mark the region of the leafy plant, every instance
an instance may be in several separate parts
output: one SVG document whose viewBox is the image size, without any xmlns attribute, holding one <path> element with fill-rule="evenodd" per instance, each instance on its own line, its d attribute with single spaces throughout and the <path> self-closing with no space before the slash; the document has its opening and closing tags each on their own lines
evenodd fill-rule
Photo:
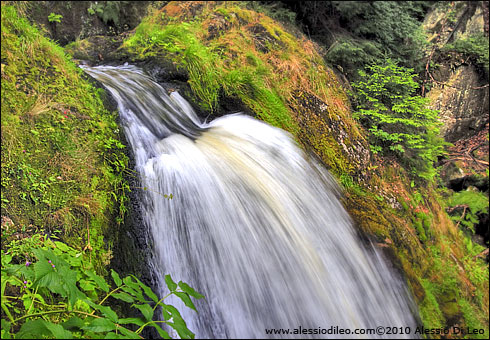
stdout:
<svg viewBox="0 0 490 340">
<path fill-rule="evenodd" d="M 488 214 L 488 197 L 482 193 L 477 191 L 465 190 L 453 194 L 449 201 L 449 206 L 453 207 L 453 208 L 450 214 L 452 220 L 459 225 L 468 228 L 473 234 L 475 231 L 474 226 L 479 223 L 478 214 Z"/>
<path fill-rule="evenodd" d="M 51 23 L 61 23 L 61 19 L 63 16 L 59 14 L 51 13 L 50 13 L 48 17 L 48 21 Z"/>
<path fill-rule="evenodd" d="M 427 180 L 432 180 L 437 172 L 432 164 L 437 160 L 437 157 L 445 154 L 444 148 L 447 143 L 439 136 L 439 126 L 438 115 L 437 111 L 426 108 L 428 99 L 415 95 L 418 85 L 414 80 L 415 75 L 412 70 L 397 65 L 389 59 L 382 65 L 374 64 L 359 72 L 359 81 L 352 83 L 357 103 L 355 115 L 370 132 L 370 141 L 372 153 L 395 154 L 401 161 L 410 166 L 414 175 Z"/>
<path fill-rule="evenodd" d="M 113 269 L 111 275 L 113 284 L 109 284 L 104 278 L 96 274 L 85 254 L 72 248 L 61 242 L 48 240 L 38 234 L 21 248 L 12 247 L 8 254 L 2 254 L 1 287 L 1 305 L 5 319 L 2 319 L 2 338 L 8 338 L 13 335 L 18 338 L 35 338 L 39 337 L 60 338 L 141 338 L 141 332 L 147 327 L 154 327 L 162 338 L 170 338 L 169 333 L 160 326 L 165 324 L 174 329 L 181 338 L 194 338 L 194 334 L 188 329 L 178 310 L 173 306 L 164 302 L 171 294 L 179 297 L 187 307 L 196 310 L 191 298 L 199 299 L 204 297 L 182 281 L 175 283 L 169 274 L 164 277 L 170 292 L 165 296 L 159 299 L 153 291 L 132 274 L 122 279 Z M 130 309 L 141 316 L 124 318 L 112 308 L 116 299 L 126 313 Z M 162 320 L 155 313 L 161 308 Z"/>
</svg>

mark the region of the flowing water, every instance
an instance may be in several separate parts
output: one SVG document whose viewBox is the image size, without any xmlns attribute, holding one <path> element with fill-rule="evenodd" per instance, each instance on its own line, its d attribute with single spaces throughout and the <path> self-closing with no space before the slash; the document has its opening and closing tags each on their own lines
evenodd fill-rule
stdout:
<svg viewBox="0 0 490 340">
<path fill-rule="evenodd" d="M 197 338 L 249 338 L 288 337 L 267 335 L 265 329 L 276 328 L 293 329 L 298 327 L 315 329 L 320 333 L 332 326 L 342 328 L 375 328 L 379 326 L 411 327 L 413 333 L 415 322 L 412 312 L 413 306 L 404 286 L 374 247 L 361 242 L 347 213 L 340 203 L 336 184 L 326 170 L 305 155 L 288 133 L 242 114 L 232 114 L 218 118 L 208 123 L 201 122 L 187 102 L 176 91 L 169 94 L 135 66 L 101 66 L 83 69 L 107 88 L 117 101 L 122 125 L 134 153 L 137 169 L 144 187 L 143 218 L 150 230 L 154 245 L 154 269 L 161 282 L 161 295 L 165 294 L 164 274 L 170 273 L 174 279 L 186 282 L 207 297 L 196 302 L 198 314 L 175 299 L 169 302 L 176 306 Z M 346 337 L 377 337 L 350 334 Z M 172 200 L 164 196 L 172 194 Z M 337 334 L 330 337 L 343 337 Z"/>
</svg>

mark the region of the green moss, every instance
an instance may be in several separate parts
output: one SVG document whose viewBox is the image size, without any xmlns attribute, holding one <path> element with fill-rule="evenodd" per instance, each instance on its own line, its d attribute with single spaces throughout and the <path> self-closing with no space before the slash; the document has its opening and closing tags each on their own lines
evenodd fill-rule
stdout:
<svg viewBox="0 0 490 340">
<path fill-rule="evenodd" d="M 477 312 L 472 305 L 465 300 L 462 299 L 458 301 L 459 308 L 460 307 L 463 314 L 466 326 L 468 328 L 472 331 L 475 330 L 479 330 L 483 329 L 485 334 L 476 334 L 466 335 L 465 338 L 470 339 L 487 339 L 489 333 L 488 326 L 485 326 L 484 323 L 485 321 L 482 322 L 481 320 L 483 316 L 479 316 Z"/>
<path fill-rule="evenodd" d="M 445 324 L 445 320 L 434 294 L 434 288 L 430 281 L 426 279 L 422 279 L 421 283 L 425 291 L 425 297 L 421 304 L 419 304 L 420 315 L 425 327 L 434 329 L 443 328 Z"/>
<path fill-rule="evenodd" d="M 62 48 L 43 36 L 23 18 L 19 17 L 14 7 L 2 5 L 2 45 L 1 49 L 2 65 L 1 105 L 2 113 L 2 134 L 1 138 L 2 160 L 2 215 L 11 218 L 17 230 L 30 230 L 34 232 L 45 232 L 59 238 L 80 250 L 92 251 L 94 264 L 102 272 L 112 256 L 105 235 L 116 235 L 112 229 L 117 227 L 116 217 L 120 223 L 125 212 L 127 185 L 123 179 L 122 172 L 127 164 L 127 159 L 122 150 L 124 146 L 118 141 L 119 137 L 115 114 L 106 110 L 101 99 L 102 90 L 95 89 L 82 75 L 82 71 L 71 61 Z"/>
</svg>

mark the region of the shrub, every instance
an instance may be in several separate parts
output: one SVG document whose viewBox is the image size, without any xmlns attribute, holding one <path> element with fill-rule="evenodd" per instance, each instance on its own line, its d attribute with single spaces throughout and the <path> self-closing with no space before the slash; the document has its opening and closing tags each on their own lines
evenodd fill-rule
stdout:
<svg viewBox="0 0 490 340">
<path fill-rule="evenodd" d="M 396 155 L 404 164 L 408 165 L 414 175 L 427 180 L 432 180 L 437 172 L 433 165 L 438 156 L 444 155 L 444 146 L 447 145 L 439 135 L 438 111 L 426 108 L 428 99 L 415 95 L 418 85 L 414 79 L 413 70 L 398 66 L 389 58 L 384 65 L 374 64 L 359 72 L 359 81 L 352 83 L 357 103 L 355 115 L 370 132 L 369 138 L 372 152 Z"/>
</svg>

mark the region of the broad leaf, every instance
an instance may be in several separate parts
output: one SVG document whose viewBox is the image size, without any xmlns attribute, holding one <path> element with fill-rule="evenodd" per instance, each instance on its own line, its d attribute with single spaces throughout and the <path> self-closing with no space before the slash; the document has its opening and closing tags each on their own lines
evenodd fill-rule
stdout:
<svg viewBox="0 0 490 340">
<path fill-rule="evenodd" d="M 145 322 L 140 318 L 121 318 L 123 319 L 119 319 L 119 324 L 135 324 L 139 326 L 143 326 Z"/>
<path fill-rule="evenodd" d="M 198 299 L 204 298 L 204 295 L 200 294 L 187 284 L 181 281 L 180 280 L 178 286 L 186 293 L 191 296 Z"/>
<path fill-rule="evenodd" d="M 172 279 L 170 275 L 171 274 L 167 274 L 166 276 L 165 274 L 165 281 L 170 291 L 173 292 L 177 289 L 177 285 Z"/>
<path fill-rule="evenodd" d="M 86 271 L 86 273 L 98 286 L 100 288 L 107 293 L 109 292 L 109 287 L 105 280 L 101 277 L 96 274 L 92 271 Z"/>
<path fill-rule="evenodd" d="M 73 330 L 82 329 L 85 325 L 85 324 L 82 319 L 81 319 L 77 316 L 73 316 L 73 317 L 66 321 L 61 324 L 63 328 L 69 330 Z"/>
<path fill-rule="evenodd" d="M 118 287 L 122 285 L 122 281 L 120 277 L 117 272 L 115 272 L 112 268 L 111 270 L 111 275 L 114 281 Z"/>
<path fill-rule="evenodd" d="M 69 331 L 64 329 L 60 324 L 56 324 L 49 322 L 45 322 L 45 324 L 46 328 L 50 330 L 54 337 L 54 338 L 59 339 L 72 339 L 73 337 L 72 333 Z"/>
<path fill-rule="evenodd" d="M 142 304 L 144 305 L 134 305 L 134 307 L 138 308 L 142 313 L 147 321 L 151 321 L 153 317 L 153 310 L 151 306 L 147 304 Z"/>
<path fill-rule="evenodd" d="M 117 293 L 110 295 L 113 297 L 118 299 L 129 303 L 133 303 L 134 301 L 134 300 L 129 294 L 122 292 L 121 293 Z"/>
<path fill-rule="evenodd" d="M 27 321 L 21 326 L 20 331 L 16 334 L 16 338 L 27 339 L 25 338 L 37 339 L 41 338 L 45 336 L 49 336 L 53 333 L 46 327 L 44 320 L 40 319 L 33 320 Z"/>
<path fill-rule="evenodd" d="M 103 318 L 94 318 L 89 324 L 84 326 L 82 329 L 89 331 L 96 332 L 106 332 L 111 331 L 116 329 L 116 325 L 111 321 L 107 319 Z"/>
<path fill-rule="evenodd" d="M 104 306 L 97 304 L 92 301 L 88 299 L 87 300 L 86 302 L 92 307 L 98 310 L 99 311 L 110 320 L 116 323 L 118 322 L 118 317 L 116 313 L 109 307 L 108 306 Z"/>
<path fill-rule="evenodd" d="M 149 287 L 143 283 L 137 278 L 133 276 L 134 278 L 143 290 L 147 296 L 157 303 L 159 300 L 156 294 L 152 291 L 150 287 Z"/>
<path fill-rule="evenodd" d="M 180 298 L 184 303 L 186 306 L 196 311 L 197 312 L 196 308 L 195 307 L 188 294 L 183 292 L 174 292 L 174 294 Z"/>
</svg>

